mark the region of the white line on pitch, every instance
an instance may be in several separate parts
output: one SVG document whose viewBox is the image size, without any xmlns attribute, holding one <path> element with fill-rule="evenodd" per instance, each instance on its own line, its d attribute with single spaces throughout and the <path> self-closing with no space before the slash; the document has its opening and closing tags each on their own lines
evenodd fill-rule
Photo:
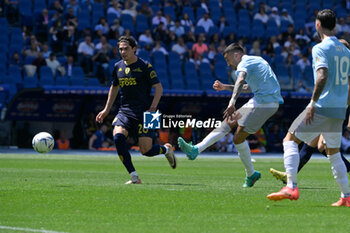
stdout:
<svg viewBox="0 0 350 233">
<path fill-rule="evenodd" d="M 61 232 L 46 230 L 42 229 L 38 229 L 24 228 L 15 227 L 5 226 L 0 226 L 0 229 L 5 229 L 17 231 L 35 232 L 46 233 L 67 233 L 65 232 Z"/>
</svg>

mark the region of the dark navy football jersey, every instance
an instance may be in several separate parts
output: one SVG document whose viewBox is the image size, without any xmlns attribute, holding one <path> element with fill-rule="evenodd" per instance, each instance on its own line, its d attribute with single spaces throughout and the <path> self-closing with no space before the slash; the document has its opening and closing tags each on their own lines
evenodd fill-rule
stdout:
<svg viewBox="0 0 350 233">
<path fill-rule="evenodd" d="M 138 57 L 138 60 L 132 64 L 126 65 L 123 60 L 116 63 L 113 72 L 113 86 L 119 86 L 120 96 L 120 110 L 131 114 L 135 116 L 139 116 L 141 114 L 145 111 L 149 109 L 152 100 L 151 91 L 153 85 L 159 83 L 159 79 L 151 64 Z"/>
</svg>

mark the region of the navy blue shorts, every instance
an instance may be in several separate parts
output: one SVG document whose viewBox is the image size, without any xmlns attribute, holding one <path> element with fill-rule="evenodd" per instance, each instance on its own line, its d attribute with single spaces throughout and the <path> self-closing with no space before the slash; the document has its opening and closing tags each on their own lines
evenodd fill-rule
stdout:
<svg viewBox="0 0 350 233">
<path fill-rule="evenodd" d="M 128 131 L 128 136 L 133 138 L 137 141 L 138 137 L 147 137 L 154 138 L 155 134 L 155 131 L 151 129 L 144 129 L 143 126 L 143 116 L 141 115 L 137 118 L 134 116 L 132 116 L 121 111 L 119 111 L 112 123 L 112 125 L 116 126 L 120 126 L 124 128 Z"/>
</svg>

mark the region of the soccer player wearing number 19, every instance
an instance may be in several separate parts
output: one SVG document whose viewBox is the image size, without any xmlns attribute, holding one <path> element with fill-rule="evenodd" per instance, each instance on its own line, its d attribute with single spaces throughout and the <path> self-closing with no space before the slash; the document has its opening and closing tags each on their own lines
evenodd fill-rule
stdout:
<svg viewBox="0 0 350 233">
<path fill-rule="evenodd" d="M 107 101 L 105 107 L 96 117 L 97 122 L 102 123 L 103 119 L 107 116 L 117 96 L 120 89 L 120 106 L 119 111 L 112 124 L 115 126 L 113 131 L 114 139 L 119 157 L 125 167 L 130 175 L 132 179 L 125 184 L 139 184 L 141 181 L 138 176 L 132 163 L 130 154 L 128 150 L 126 140 L 128 136 L 133 138 L 138 141 L 141 153 L 146 156 L 150 157 L 161 154 L 164 154 L 172 168 L 176 168 L 176 159 L 171 145 L 167 142 L 164 146 L 160 145 L 152 145 L 153 131 L 148 129 L 143 129 L 143 112 L 147 111 L 152 112 L 156 111 L 163 89 L 151 64 L 139 58 L 135 55 L 136 49 L 136 41 L 131 37 L 121 36 L 118 41 L 119 50 L 123 60 L 116 63 L 113 72 L 113 82 L 110 88 Z M 151 97 L 151 91 L 152 87 L 156 90 L 153 99 Z"/>
<path fill-rule="evenodd" d="M 299 197 L 299 191 L 297 187 L 297 171 L 299 163 L 298 144 L 302 141 L 309 143 L 322 133 L 326 147 L 326 152 L 332 166 L 333 175 L 341 190 L 341 197 L 339 201 L 331 205 L 334 206 L 346 206 L 350 207 L 350 195 L 348 179 L 345 165 L 340 156 L 340 147 L 342 132 L 342 125 L 345 118 L 347 106 L 350 102 L 349 85 L 350 52 L 334 35 L 334 30 L 336 23 L 336 17 L 333 11 L 327 9 L 318 12 L 316 19 L 315 25 L 322 42 L 314 46 L 312 50 L 315 85 L 310 103 L 292 124 L 283 142 L 284 152 L 284 163 L 287 175 L 287 186 L 280 191 L 275 193 L 269 194 L 267 198 L 275 201 L 284 199 L 297 200 Z"/>
</svg>

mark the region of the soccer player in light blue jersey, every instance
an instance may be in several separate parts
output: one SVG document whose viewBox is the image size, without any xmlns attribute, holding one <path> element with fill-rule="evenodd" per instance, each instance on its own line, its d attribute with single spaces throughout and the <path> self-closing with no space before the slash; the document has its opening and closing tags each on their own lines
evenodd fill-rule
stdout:
<svg viewBox="0 0 350 233">
<path fill-rule="evenodd" d="M 287 186 L 280 191 L 275 193 L 269 194 L 267 198 L 275 201 L 284 199 L 297 200 L 299 197 L 299 191 L 297 187 L 297 171 L 299 163 L 298 144 L 302 141 L 309 143 L 321 134 L 326 147 L 326 152 L 332 166 L 333 175 L 341 190 L 341 197 L 339 201 L 331 205 L 334 206 L 346 206 L 350 207 L 350 195 L 348 179 L 345 165 L 340 156 L 340 147 L 342 132 L 342 125 L 345 118 L 347 106 L 350 102 L 349 97 L 350 51 L 334 36 L 336 21 L 336 17 L 333 11 L 327 9 L 321 11 L 317 14 L 315 26 L 322 42 L 314 46 L 312 50 L 315 85 L 310 103 L 307 107 L 297 118 L 291 126 L 283 142 L 284 152 L 284 163 L 287 175 Z"/>
<path fill-rule="evenodd" d="M 224 120 L 219 128 L 214 130 L 200 143 L 194 146 L 185 142 L 182 138 L 178 138 L 178 143 L 181 150 L 186 154 L 188 158 L 192 160 L 196 158 L 198 154 L 219 140 L 232 130 L 235 126 L 236 128 L 233 141 L 238 151 L 239 156 L 246 170 L 246 180 L 242 187 L 252 187 L 261 176 L 260 172 L 255 170 L 251 161 L 251 157 L 249 145 L 246 139 L 249 135 L 257 132 L 266 121 L 278 110 L 279 104 L 284 103 L 280 93 L 280 86 L 274 73 L 268 63 L 261 57 L 245 55 L 244 48 L 237 43 L 233 43 L 226 48 L 223 54 L 228 65 L 237 71 L 237 79 L 234 86 L 232 97 L 227 108 L 224 112 Z M 235 105 L 237 98 L 244 88 L 245 81 L 254 95 L 248 102 L 236 111 Z"/>
</svg>

